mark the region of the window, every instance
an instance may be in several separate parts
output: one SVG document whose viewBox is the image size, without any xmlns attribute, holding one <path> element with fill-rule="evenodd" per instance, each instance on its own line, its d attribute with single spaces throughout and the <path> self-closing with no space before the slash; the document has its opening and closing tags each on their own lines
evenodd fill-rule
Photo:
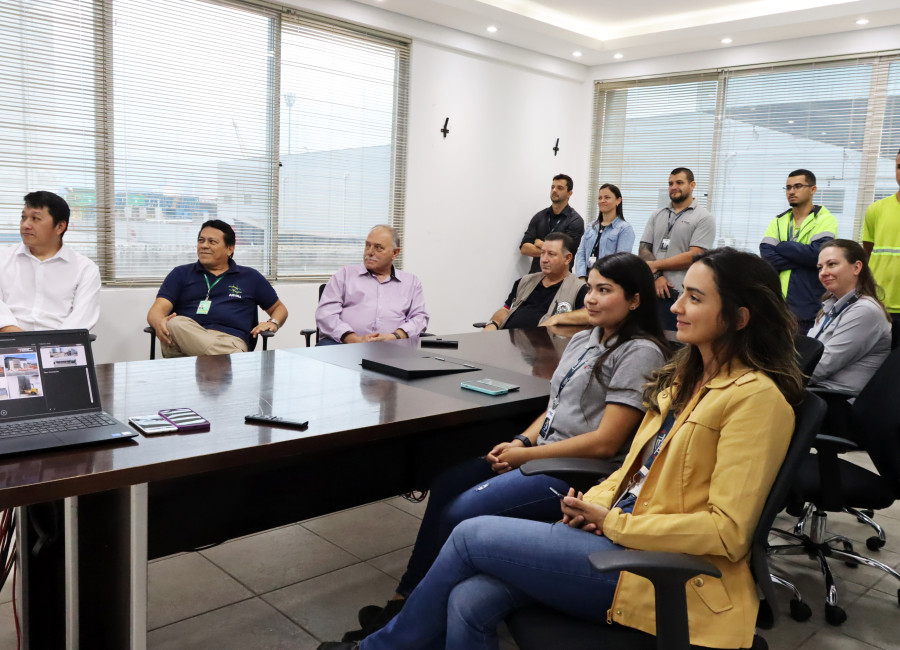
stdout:
<svg viewBox="0 0 900 650">
<path fill-rule="evenodd" d="M 671 78 L 596 85 L 595 136 L 591 178 L 595 189 L 601 182 L 621 183 L 626 217 L 633 224 L 639 241 L 646 220 L 655 208 L 667 203 L 665 192 L 668 171 L 677 166 L 691 167 L 697 179 L 696 198 L 710 209 L 717 221 L 717 245 L 729 245 L 755 252 L 771 218 L 789 208 L 782 188 L 789 172 L 806 167 L 818 176 L 815 203 L 826 206 L 838 219 L 838 236 L 857 239 L 865 209 L 872 201 L 896 190 L 894 163 L 900 144 L 900 67 L 896 57 L 869 58 L 722 71 L 697 77 Z M 650 198 L 655 187 L 659 199 L 655 205 Z M 630 207 L 636 203 L 641 212 L 635 215 Z M 625 91 L 628 99 L 614 101 Z"/>
<path fill-rule="evenodd" d="M 0 243 L 18 241 L 18 215 L 25 192 L 47 188 L 67 198 L 74 211 L 67 242 L 97 261 L 105 282 L 156 283 L 174 266 L 194 261 L 196 238 L 201 222 L 218 217 L 234 225 L 237 236 L 236 260 L 274 278 L 324 278 L 346 262 L 359 260 L 366 231 L 377 222 L 403 227 L 408 42 L 289 11 L 230 1 L 184 0 L 15 0 L 0 5 L 0 216 Z"/>
<path fill-rule="evenodd" d="M 715 128 L 715 111 L 718 83 L 716 75 L 701 75 L 642 83 L 609 84 L 598 89 L 595 105 L 595 124 L 600 120 L 601 135 L 595 138 L 592 169 L 599 169 L 592 177 L 590 220 L 597 219 L 596 197 L 599 185 L 608 182 L 617 185 L 623 193 L 622 214 L 635 230 L 635 252 L 649 217 L 658 209 L 669 203 L 667 182 L 670 171 L 677 167 L 688 167 L 694 172 L 697 186 L 693 194 L 702 202 L 706 200 Z"/>
</svg>

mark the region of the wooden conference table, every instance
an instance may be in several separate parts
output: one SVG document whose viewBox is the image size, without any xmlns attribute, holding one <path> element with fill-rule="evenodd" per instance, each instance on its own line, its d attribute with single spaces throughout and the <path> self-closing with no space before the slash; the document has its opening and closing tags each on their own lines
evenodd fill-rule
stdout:
<svg viewBox="0 0 900 650">
<path fill-rule="evenodd" d="M 110 445 L 0 458 L 0 508 L 20 506 L 19 545 L 22 588 L 21 611 L 27 648 L 142 648 L 146 646 L 146 563 L 149 559 L 195 548 L 425 487 L 434 474 L 449 465 L 482 452 L 521 431 L 546 405 L 550 378 L 568 338 L 541 329 L 455 334 L 460 348 L 418 350 L 418 340 L 258 352 L 240 355 L 118 363 L 97 366 L 103 407 L 121 420 L 174 407 L 191 407 L 212 422 L 209 432 L 143 437 Z M 479 371 L 406 381 L 360 368 L 360 360 L 374 349 L 399 355 L 428 354 L 459 359 L 479 365 Z M 460 380 L 486 377 L 518 384 L 521 390 L 497 398 L 460 389 Z M 247 425 L 243 415 L 262 412 L 310 421 L 307 430 Z"/>
</svg>

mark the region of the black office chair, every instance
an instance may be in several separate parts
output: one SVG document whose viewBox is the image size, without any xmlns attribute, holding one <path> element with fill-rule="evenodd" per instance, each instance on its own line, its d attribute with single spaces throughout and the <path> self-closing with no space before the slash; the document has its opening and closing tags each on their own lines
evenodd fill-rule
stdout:
<svg viewBox="0 0 900 650">
<path fill-rule="evenodd" d="M 274 332 L 266 330 L 260 333 L 259 337 L 250 337 L 250 344 L 247 351 L 254 351 L 257 345 L 258 338 L 262 337 L 263 347 L 263 351 L 267 350 L 267 343 L 268 339 L 274 336 Z M 152 326 L 143 327 L 143 332 L 150 334 L 150 360 L 155 360 L 156 354 L 156 341 L 157 339 L 155 330 Z M 258 315 L 254 319 L 253 328 L 258 324 Z"/>
<path fill-rule="evenodd" d="M 846 512 L 876 529 L 877 534 L 867 540 L 867 547 L 875 552 L 884 545 L 884 532 L 864 511 L 890 507 L 900 496 L 900 411 L 894 403 L 900 378 L 900 349 L 895 349 L 850 406 L 846 401 L 847 395 L 831 392 L 816 392 L 831 398 L 837 397 L 835 404 L 843 404 L 840 409 L 830 408 L 827 426 L 815 441 L 816 455 L 809 454 L 800 465 L 792 492 L 807 505 L 801 518 L 792 531 L 775 529 L 771 531 L 790 542 L 786 544 L 772 544 L 769 549 L 770 555 L 807 555 L 818 560 L 825 582 L 825 618 L 831 625 L 841 625 L 846 619 L 846 613 L 838 604 L 838 593 L 827 561 L 829 557 L 837 558 L 852 566 L 865 565 L 882 570 L 900 581 L 900 573 L 884 563 L 856 553 L 850 540 L 840 535 L 827 536 L 827 512 Z M 838 457 L 842 452 L 859 448 L 866 450 L 875 465 L 877 474 Z M 809 617 L 803 609 L 795 613 L 792 605 L 792 614 L 799 621 Z"/>
<path fill-rule="evenodd" d="M 565 650 L 682 650 L 691 648 L 688 631 L 685 583 L 699 574 L 718 577 L 718 572 L 712 564 L 699 557 L 674 553 L 620 552 L 613 551 L 590 554 L 589 561 L 599 571 L 630 571 L 653 581 L 656 598 L 657 636 L 621 626 L 596 624 L 577 619 L 542 605 L 534 605 L 517 611 L 506 620 L 520 650 L 543 650 L 562 647 L 559 640 L 564 639 Z M 796 417 L 795 428 L 787 453 L 766 501 L 752 539 L 750 565 L 762 597 L 757 625 L 765 629 L 772 628 L 779 612 L 774 606 L 774 589 L 769 570 L 766 554 L 769 530 L 777 514 L 783 506 L 798 466 L 805 458 L 825 416 L 826 406 L 818 396 L 807 393 L 805 399 L 795 410 Z M 753 650 L 762 650 L 768 647 L 764 639 L 756 635 L 752 646 Z M 562 472 L 574 459 L 546 459 L 559 461 L 555 472 Z M 547 463 L 543 460 L 528 462 L 521 467 L 524 474 L 533 473 L 529 465 L 540 462 L 547 470 Z M 576 468 L 583 477 L 586 473 L 586 463 L 578 462 Z M 608 465 L 600 464 L 601 472 L 609 471 Z"/>
<path fill-rule="evenodd" d="M 824 351 L 824 344 L 817 339 L 803 335 L 795 335 L 794 342 L 799 368 L 804 376 L 804 380 L 808 383 L 808 380 L 821 358 Z"/>
</svg>

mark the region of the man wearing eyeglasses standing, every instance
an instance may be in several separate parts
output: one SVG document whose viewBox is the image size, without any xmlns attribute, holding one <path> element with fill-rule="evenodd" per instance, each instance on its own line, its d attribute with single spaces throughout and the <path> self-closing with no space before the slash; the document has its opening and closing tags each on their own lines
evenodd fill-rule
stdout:
<svg viewBox="0 0 900 650">
<path fill-rule="evenodd" d="M 813 203 L 816 188 L 816 177 L 810 170 L 799 169 L 790 173 L 784 188 L 790 208 L 772 220 L 760 245 L 760 254 L 779 272 L 783 294 L 789 307 L 798 320 L 798 333 L 806 334 L 812 326 L 821 304 L 822 286 L 818 278 L 817 266 L 819 250 L 824 243 L 836 237 L 837 225 L 835 217 L 824 207 Z"/>
</svg>

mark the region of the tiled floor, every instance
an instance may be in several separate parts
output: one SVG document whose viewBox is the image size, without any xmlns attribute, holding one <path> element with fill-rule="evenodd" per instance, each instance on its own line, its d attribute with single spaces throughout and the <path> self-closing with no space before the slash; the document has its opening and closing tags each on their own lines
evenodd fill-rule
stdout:
<svg viewBox="0 0 900 650">
<path fill-rule="evenodd" d="M 149 563 L 149 647 L 153 649 L 314 649 L 321 640 L 336 640 L 347 630 L 355 627 L 357 610 L 365 604 L 380 603 L 391 596 L 408 558 L 424 506 L 395 498 L 243 538 L 198 553 L 180 554 Z M 776 627 L 763 633 L 772 650 L 863 650 L 900 648 L 900 608 L 897 601 L 898 583 L 891 577 L 866 567 L 851 569 L 838 562 L 832 562 L 848 621 L 838 628 L 824 622 L 822 582 L 813 563 L 800 555 L 790 559 L 778 558 L 773 563 L 774 571 L 795 581 L 814 611 L 811 621 L 796 623 L 787 615 L 788 595 L 780 592 L 779 610 L 784 614 Z M 900 566 L 900 506 L 895 506 L 876 517 L 888 534 L 888 546 L 874 556 L 895 568 Z M 10 586 L 0 593 L 0 649 L 15 648 Z M 829 515 L 829 530 L 849 536 L 862 551 L 870 530 L 844 515 Z M 783 515 L 782 527 L 790 527 L 792 520 Z M 510 641 L 504 641 L 503 650 L 516 648 Z"/>
</svg>

